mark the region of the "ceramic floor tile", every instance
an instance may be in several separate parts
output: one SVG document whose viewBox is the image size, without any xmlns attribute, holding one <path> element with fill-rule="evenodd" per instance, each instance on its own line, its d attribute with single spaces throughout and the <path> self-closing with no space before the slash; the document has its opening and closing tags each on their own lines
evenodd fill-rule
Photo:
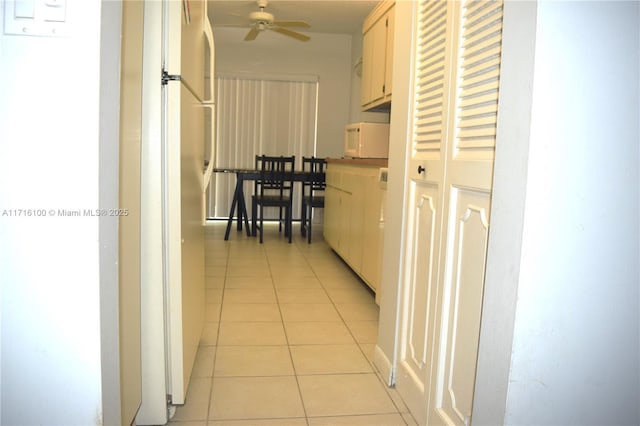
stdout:
<svg viewBox="0 0 640 426">
<path fill-rule="evenodd" d="M 259 419 L 237 420 L 213 420 L 209 421 L 208 426 L 307 426 L 307 422 L 305 418 L 281 418 L 279 419 Z"/>
<path fill-rule="evenodd" d="M 203 378 L 212 377 L 216 348 L 215 346 L 207 346 L 201 345 L 198 349 L 196 354 L 196 358 L 194 364 L 192 372 L 192 377 L 199 378 Z"/>
<path fill-rule="evenodd" d="M 307 255 L 307 259 L 311 267 L 317 272 L 322 275 L 341 274 L 348 272 L 346 264 L 332 251 L 328 250 L 324 252 L 314 253 L 312 252 Z"/>
<path fill-rule="evenodd" d="M 215 278 L 224 277 L 226 274 L 226 265 L 213 265 L 211 266 L 206 266 L 205 269 L 205 277 L 210 278 Z"/>
<path fill-rule="evenodd" d="M 329 303 L 318 304 L 312 303 L 290 303 L 280 305 L 283 321 L 298 322 L 302 321 L 309 322 L 342 322 L 342 319 L 334 307 L 334 305 Z"/>
<path fill-rule="evenodd" d="M 274 303 L 267 304 L 257 303 L 242 303 L 244 304 L 225 303 L 222 310 L 221 319 L 222 322 L 275 322 L 282 321 L 278 304 Z"/>
<path fill-rule="evenodd" d="M 374 371 L 358 345 L 351 344 L 349 345 L 309 345 L 291 346 L 290 349 L 296 374 L 300 375 L 321 374 L 364 373 L 370 373 Z"/>
<path fill-rule="evenodd" d="M 234 276 L 228 277 L 224 287 L 228 289 L 235 288 L 271 288 L 273 285 L 271 277 L 268 273 L 267 275 L 263 276 L 256 277 L 248 276 Z"/>
<path fill-rule="evenodd" d="M 270 272 L 269 268 L 265 265 L 261 265 L 257 267 L 244 265 L 239 265 L 227 268 L 227 277 L 258 277 L 269 276 Z"/>
<path fill-rule="evenodd" d="M 300 389 L 308 417 L 327 416 L 340 416 L 356 414 L 390 414 L 398 412 L 393 403 L 375 374 L 318 375 L 298 376 Z"/>
<path fill-rule="evenodd" d="M 359 278 L 355 277 L 342 278 L 340 277 L 328 277 L 318 276 L 322 286 L 327 289 L 334 289 L 332 288 L 341 289 L 349 289 L 358 288 L 366 285 L 362 283 Z"/>
<path fill-rule="evenodd" d="M 327 293 L 333 302 L 337 304 L 344 303 L 375 303 L 373 294 L 361 286 L 360 288 L 356 287 L 350 288 L 326 288 Z"/>
<path fill-rule="evenodd" d="M 315 277 L 315 274 L 311 268 L 307 266 L 298 266 L 284 265 L 280 267 L 271 267 L 271 273 L 274 279 L 292 278 Z"/>
<path fill-rule="evenodd" d="M 209 399 L 212 380 L 209 378 L 192 378 L 187 391 L 185 404 L 177 407 L 175 414 L 171 421 L 177 422 L 182 421 L 199 421 L 206 420 L 209 406 Z"/>
<path fill-rule="evenodd" d="M 243 238 L 230 243 L 229 256 L 230 261 L 254 260 L 261 261 L 265 258 L 265 250 L 263 246 L 258 245 L 254 239 L 245 238 L 243 233 Z"/>
<path fill-rule="evenodd" d="M 342 318 L 346 321 L 377 321 L 379 318 L 379 307 L 372 301 L 365 303 L 336 303 L 335 305 Z"/>
<path fill-rule="evenodd" d="M 376 344 L 374 343 L 361 343 L 359 345 L 363 353 L 370 363 L 374 364 L 374 356 Z"/>
<path fill-rule="evenodd" d="M 411 426 L 419 426 L 417 422 L 413 416 L 409 413 L 408 412 L 406 413 L 401 413 L 401 415 L 406 425 Z"/>
<path fill-rule="evenodd" d="M 225 276 L 224 274 L 220 276 L 205 276 L 205 287 L 208 289 L 216 289 L 223 288 L 225 284 Z"/>
<path fill-rule="evenodd" d="M 299 277 L 295 277 L 277 276 L 273 278 L 273 284 L 276 289 L 281 288 L 323 288 L 320 282 L 315 276 Z"/>
<path fill-rule="evenodd" d="M 290 345 L 317 344 L 342 344 L 355 343 L 354 339 L 344 324 L 337 322 L 286 322 L 285 326 L 288 340 Z"/>
<path fill-rule="evenodd" d="M 205 306 L 205 322 L 218 322 L 220 319 L 220 315 L 222 307 L 222 303 L 207 303 Z"/>
<path fill-rule="evenodd" d="M 298 417 L 304 417 L 305 415 L 296 380 L 293 376 L 278 377 L 216 378 L 213 382 L 209 419 L 268 419 Z"/>
<path fill-rule="evenodd" d="M 232 288 L 230 289 L 225 289 L 224 294 L 224 303 L 277 303 L 275 292 L 273 288 L 257 288 L 253 289 L 241 288 Z"/>
<path fill-rule="evenodd" d="M 265 253 L 267 257 L 271 260 L 275 259 L 288 258 L 302 258 L 304 257 L 298 248 L 297 244 L 290 244 L 278 244 L 270 245 L 269 249 Z M 296 235 L 293 235 L 295 241 Z"/>
<path fill-rule="evenodd" d="M 209 346 L 217 344 L 218 334 L 218 322 L 208 322 L 204 324 L 204 325 L 200 341 L 200 345 Z"/>
<path fill-rule="evenodd" d="M 347 321 L 347 326 L 351 332 L 358 343 L 376 343 L 378 334 L 378 321 Z"/>
<path fill-rule="evenodd" d="M 313 271 L 305 259 L 301 257 L 297 259 L 292 258 L 290 259 L 284 258 L 276 260 L 269 259 L 269 263 L 271 272 L 274 276 L 287 276 L 302 277 L 315 276 Z"/>
<path fill-rule="evenodd" d="M 387 387 L 386 390 L 400 414 L 409 413 L 409 410 L 398 391 L 395 387 L 393 388 Z M 385 381 L 381 377 L 379 373 L 378 375 L 379 379 L 384 383 Z"/>
<path fill-rule="evenodd" d="M 322 250 L 318 252 L 308 252 L 305 256 L 308 263 L 317 275 L 341 274 L 342 273 L 350 272 L 349 268 L 344 261 L 339 258 L 337 254 L 330 249 L 325 250 L 327 251 Z"/>
<path fill-rule="evenodd" d="M 382 414 L 380 415 L 360 415 L 336 417 L 313 417 L 309 418 L 309 426 L 407 426 L 403 418 L 400 414 Z"/>
<path fill-rule="evenodd" d="M 229 267 L 235 268 L 240 267 L 246 267 L 263 268 L 268 267 L 268 264 L 266 256 L 254 253 L 254 256 L 233 256 L 229 258 L 227 265 Z"/>
<path fill-rule="evenodd" d="M 214 374 L 216 378 L 220 377 L 263 376 L 278 376 L 293 375 L 294 373 L 288 346 L 219 346 L 216 353 L 216 360 Z"/>
<path fill-rule="evenodd" d="M 208 425 L 207 421 L 171 421 L 167 423 L 167 426 L 208 426 Z"/>
<path fill-rule="evenodd" d="M 205 267 L 222 266 L 226 266 L 228 262 L 227 252 L 216 252 L 212 253 L 210 249 L 206 251 L 205 258 Z"/>
<path fill-rule="evenodd" d="M 313 288 L 298 289 L 294 288 L 277 288 L 276 292 L 279 304 L 298 303 L 332 303 L 324 289 L 320 288 L 317 289 Z"/>
<path fill-rule="evenodd" d="M 325 280 L 330 281 L 337 281 L 341 280 L 351 282 L 356 282 L 360 281 L 358 277 L 345 263 L 343 267 L 339 267 L 335 265 L 331 267 L 327 267 L 322 265 L 316 266 L 314 267 L 312 264 L 312 268 L 318 277 L 323 281 Z"/>
<path fill-rule="evenodd" d="M 205 291 L 205 299 L 206 303 L 222 303 L 222 298 L 223 292 L 222 288 L 207 288 Z"/>
<path fill-rule="evenodd" d="M 178 409 L 177 416 L 170 424 L 178 426 L 206 426 L 231 426 L 321 426 L 332 425 L 375 426 L 416 425 L 396 390 L 387 388 L 373 364 L 379 311 L 371 291 L 322 239 L 322 226 L 315 227 L 313 244 L 309 244 L 299 233 L 299 223 L 294 226 L 293 243 L 289 245 L 275 222 L 265 223 L 264 245 L 242 232 L 233 232 L 228 242 L 223 239 L 226 221 L 217 221 L 215 225 L 205 227 L 207 304 L 205 313 L 206 323 L 193 372 L 191 388 L 201 389 L 187 405 Z"/>
<path fill-rule="evenodd" d="M 292 266 L 303 267 L 311 268 L 311 265 L 309 265 L 305 256 L 294 250 L 281 251 L 273 250 L 266 253 L 268 262 L 272 269 L 285 269 Z"/>
<path fill-rule="evenodd" d="M 282 322 L 221 322 L 220 327 L 218 345 L 222 346 L 245 345 L 286 345 L 287 343 Z"/>
</svg>

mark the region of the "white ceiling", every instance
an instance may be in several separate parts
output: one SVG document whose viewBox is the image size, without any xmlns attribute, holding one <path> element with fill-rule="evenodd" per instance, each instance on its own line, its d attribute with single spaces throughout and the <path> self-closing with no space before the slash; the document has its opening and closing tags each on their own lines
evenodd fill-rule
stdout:
<svg viewBox="0 0 640 426">
<path fill-rule="evenodd" d="M 333 0 L 271 0 L 264 11 L 274 15 L 276 20 L 302 20 L 308 22 L 312 28 L 306 29 L 295 28 L 295 32 L 308 33 L 354 34 L 361 31 L 364 19 L 380 0 L 353 0 L 349 1 Z M 213 26 L 233 24 L 249 24 L 248 14 L 259 9 L 255 0 L 209 0 L 209 15 Z"/>
</svg>

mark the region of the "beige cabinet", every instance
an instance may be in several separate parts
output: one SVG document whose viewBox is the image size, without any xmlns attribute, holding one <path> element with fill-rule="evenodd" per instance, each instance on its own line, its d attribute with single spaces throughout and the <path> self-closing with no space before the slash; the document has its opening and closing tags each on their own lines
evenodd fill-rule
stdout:
<svg viewBox="0 0 640 426">
<path fill-rule="evenodd" d="M 363 194 L 364 192 L 362 223 L 363 230 L 362 239 L 362 262 L 361 275 L 366 282 L 372 283 L 378 290 L 381 279 L 381 271 L 383 248 L 383 219 L 382 215 L 383 203 L 383 190 L 379 187 L 378 174 L 373 175 L 369 174 L 363 177 Z"/>
<path fill-rule="evenodd" d="M 364 110 L 368 110 L 388 104 L 391 100 L 392 84 L 393 44 L 395 3 L 391 1 L 382 1 L 364 21 L 363 30 L 363 53 L 362 74 L 361 105 Z"/>
<path fill-rule="evenodd" d="M 325 198 L 324 237 L 328 244 L 344 259 L 348 257 L 350 240 L 346 237 L 346 232 L 350 225 L 351 212 L 350 205 L 350 200 L 351 194 L 341 189 L 335 187 L 327 186 L 325 193 Z"/>
<path fill-rule="evenodd" d="M 381 269 L 383 234 L 380 221 L 383 198 L 381 189 L 378 183 L 379 166 L 363 166 L 329 163 L 326 174 L 327 188 L 325 192 L 324 229 L 324 237 L 327 242 L 334 250 L 374 291 L 379 287 L 381 276 Z"/>
</svg>

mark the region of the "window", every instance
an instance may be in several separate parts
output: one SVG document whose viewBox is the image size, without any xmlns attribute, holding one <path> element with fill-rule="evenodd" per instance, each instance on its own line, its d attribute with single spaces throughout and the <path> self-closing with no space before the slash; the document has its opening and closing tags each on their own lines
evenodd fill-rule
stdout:
<svg viewBox="0 0 640 426">
<path fill-rule="evenodd" d="M 315 155 L 316 147 L 317 101 L 318 85 L 317 77 L 295 76 L 217 76 L 216 81 L 216 104 L 217 114 L 215 166 L 231 168 L 254 168 L 255 155 L 296 155 L 296 169 L 301 168 L 302 156 Z M 235 177 L 224 174 L 213 174 L 209 192 L 208 218 L 222 218 L 228 216 L 235 186 Z M 294 199 L 294 218 L 299 217 L 299 203 Z M 251 184 L 247 183 L 245 189 L 246 199 L 251 192 Z"/>
</svg>

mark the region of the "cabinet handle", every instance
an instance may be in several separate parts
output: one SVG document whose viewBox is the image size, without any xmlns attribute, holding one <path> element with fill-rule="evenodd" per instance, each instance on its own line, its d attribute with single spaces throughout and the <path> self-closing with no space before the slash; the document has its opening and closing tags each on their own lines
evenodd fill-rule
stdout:
<svg viewBox="0 0 640 426">
<path fill-rule="evenodd" d="M 418 174 L 420 174 L 426 171 L 426 168 L 425 168 L 420 165 L 419 165 L 417 170 Z"/>
</svg>

